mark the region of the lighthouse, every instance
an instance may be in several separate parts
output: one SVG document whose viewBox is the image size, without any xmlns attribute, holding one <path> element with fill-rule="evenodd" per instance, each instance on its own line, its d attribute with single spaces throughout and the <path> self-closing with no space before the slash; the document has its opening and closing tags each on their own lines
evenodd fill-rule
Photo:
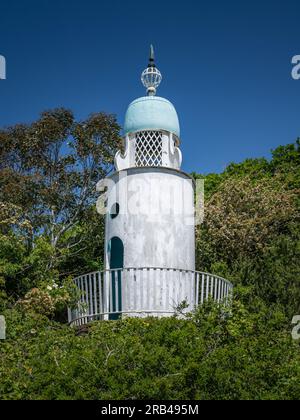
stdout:
<svg viewBox="0 0 300 420">
<path fill-rule="evenodd" d="M 151 45 L 148 65 L 140 77 L 147 94 L 130 102 L 125 115 L 123 146 L 115 155 L 115 171 L 107 178 L 98 182 L 97 187 L 99 194 L 97 205 L 98 212 L 105 215 L 104 270 L 82 275 L 73 280 L 79 291 L 80 299 L 77 307 L 68 311 L 69 323 L 76 326 L 95 320 L 115 320 L 127 317 L 169 317 L 178 312 L 191 311 L 210 297 L 218 302 L 227 302 L 233 288 L 231 283 L 224 278 L 195 270 L 195 187 L 193 179 L 181 169 L 182 160 L 180 126 L 176 109 L 170 101 L 157 95 L 157 90 L 162 80 L 162 75 L 156 66 L 153 47 Z"/>
<path fill-rule="evenodd" d="M 157 96 L 156 92 L 162 80 L 162 76 L 155 63 L 153 46 L 151 46 L 148 67 L 142 72 L 141 80 L 146 90 L 146 95 L 134 100 L 127 109 L 124 126 L 124 152 L 118 151 L 115 157 L 115 172 L 111 177 L 108 185 L 105 245 L 105 259 L 106 269 L 112 270 L 125 268 L 129 270 L 116 275 L 117 286 L 113 290 L 113 307 L 119 306 L 121 312 L 142 315 L 145 311 L 158 316 L 166 316 L 174 313 L 175 307 L 184 302 L 190 308 L 194 305 L 191 276 L 182 274 L 186 271 L 195 271 L 194 185 L 190 176 L 181 171 L 182 155 L 180 149 L 180 127 L 177 113 L 172 103 L 167 99 Z"/>
</svg>

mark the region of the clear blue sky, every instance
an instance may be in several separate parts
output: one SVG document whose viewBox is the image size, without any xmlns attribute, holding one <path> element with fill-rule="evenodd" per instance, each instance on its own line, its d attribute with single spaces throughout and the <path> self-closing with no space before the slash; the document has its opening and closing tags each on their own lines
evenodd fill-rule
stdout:
<svg viewBox="0 0 300 420">
<path fill-rule="evenodd" d="M 228 163 L 241 161 L 248 157 L 270 156 L 269 151 L 281 144 L 293 142 L 300 134 L 300 80 L 296 81 L 291 78 L 291 58 L 300 52 L 300 0 L 205 1 L 197 0 L 174 1 L 86 0 L 0 0 L 0 54 L 7 58 L 7 81 L 0 80 L 0 127 L 36 119 L 42 110 L 63 106 L 73 110 L 77 118 L 83 119 L 93 112 L 102 111 L 115 113 L 122 125 L 127 105 L 136 97 L 144 95 L 144 89 L 140 82 L 140 74 L 147 64 L 149 43 L 153 43 L 156 50 L 157 65 L 165 77 L 158 93 L 174 103 L 180 117 L 184 171 L 221 172 Z"/>
</svg>

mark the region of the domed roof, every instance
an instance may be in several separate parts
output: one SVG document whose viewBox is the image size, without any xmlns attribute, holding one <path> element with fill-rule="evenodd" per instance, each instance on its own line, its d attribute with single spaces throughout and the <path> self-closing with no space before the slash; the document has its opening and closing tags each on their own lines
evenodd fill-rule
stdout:
<svg viewBox="0 0 300 420">
<path fill-rule="evenodd" d="M 168 131 L 173 133 L 178 137 L 180 137 L 180 127 L 177 113 L 171 102 L 163 98 L 155 96 L 145 96 L 147 97 L 142 97 L 135 100 L 130 104 L 126 113 L 124 128 L 125 135 L 138 131 L 159 129 Z"/>
</svg>

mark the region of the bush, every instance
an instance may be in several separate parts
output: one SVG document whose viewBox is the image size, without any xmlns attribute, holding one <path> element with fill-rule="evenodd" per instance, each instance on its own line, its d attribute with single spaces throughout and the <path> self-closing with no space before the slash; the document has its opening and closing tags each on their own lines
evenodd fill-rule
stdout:
<svg viewBox="0 0 300 420">
<path fill-rule="evenodd" d="M 175 317 L 160 319 L 130 319 L 94 323 L 83 332 L 51 321 L 40 315 L 19 312 L 15 309 L 6 311 L 9 338 L 0 345 L 0 399 L 177 399 L 300 399 L 299 345 L 291 340 L 290 325 L 280 307 L 267 308 L 259 299 L 250 311 L 237 299 L 231 310 L 220 308 L 209 302 L 184 320 Z M 249 292 L 242 289 L 241 293 L 245 295 Z"/>
</svg>

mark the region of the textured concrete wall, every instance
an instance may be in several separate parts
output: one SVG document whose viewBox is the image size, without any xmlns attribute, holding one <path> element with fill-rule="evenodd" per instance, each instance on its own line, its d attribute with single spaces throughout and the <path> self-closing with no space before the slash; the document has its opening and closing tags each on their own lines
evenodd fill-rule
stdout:
<svg viewBox="0 0 300 420">
<path fill-rule="evenodd" d="M 192 180 L 185 174 L 181 172 L 163 168 L 133 168 L 126 171 L 115 173 L 111 178 L 114 184 L 110 189 L 108 195 L 108 210 L 118 201 L 120 207 L 120 214 L 113 220 L 108 213 L 106 221 L 106 251 L 110 240 L 115 235 L 123 241 L 124 247 L 124 267 L 154 267 L 188 269 L 195 270 L 195 239 L 194 216 L 194 192 Z"/>
<path fill-rule="evenodd" d="M 191 270 L 195 270 L 195 238 L 194 215 L 194 189 L 193 182 L 188 175 L 175 170 L 164 168 L 132 168 L 126 171 L 117 172 L 111 178 L 112 183 L 108 191 L 108 209 L 112 208 L 116 201 L 120 207 L 118 216 L 113 218 L 107 213 L 106 222 L 106 268 L 109 268 L 110 250 L 110 239 L 116 236 L 120 238 L 124 245 L 124 267 L 152 267 Z M 145 309 L 163 311 L 156 316 L 167 316 L 173 311 L 175 306 L 185 300 L 190 304 L 190 310 L 193 304 L 193 293 L 189 276 L 170 272 L 166 281 L 162 281 L 159 272 L 149 273 L 149 278 L 130 277 L 130 282 L 140 283 L 141 287 L 122 287 L 123 311 L 135 311 L 134 302 L 142 298 L 143 293 L 147 302 Z M 158 302 L 164 301 L 163 305 Z"/>
</svg>

